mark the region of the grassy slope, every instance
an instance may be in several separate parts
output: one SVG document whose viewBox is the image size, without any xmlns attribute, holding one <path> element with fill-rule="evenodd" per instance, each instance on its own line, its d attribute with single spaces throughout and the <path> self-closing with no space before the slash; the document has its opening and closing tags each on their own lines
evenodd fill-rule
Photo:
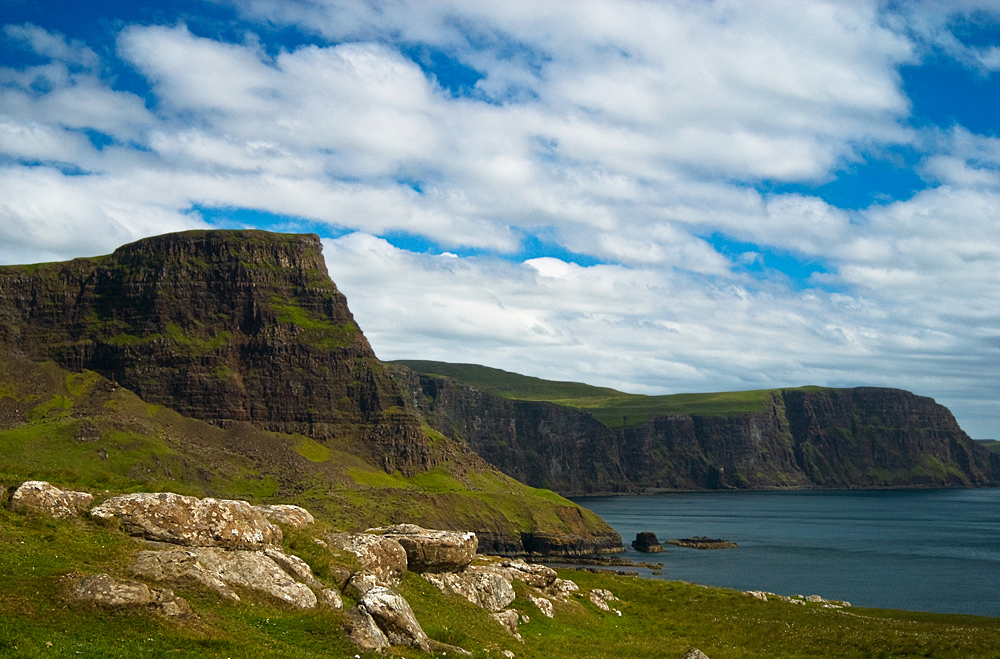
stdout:
<svg viewBox="0 0 1000 659">
<path fill-rule="evenodd" d="M 399 360 L 390 363 L 406 366 L 421 374 L 446 376 L 466 384 L 494 391 L 507 398 L 522 400 L 546 401 L 590 411 L 596 418 L 609 427 L 640 424 L 654 417 L 680 414 L 710 416 L 720 416 L 740 412 L 763 411 L 769 390 L 761 390 L 652 396 L 624 393 L 612 389 L 571 382 L 550 381 L 477 365 L 413 360 Z M 817 387 L 804 387 L 804 389 L 820 389 Z"/>
<path fill-rule="evenodd" d="M 531 618 L 520 626 L 524 645 L 504 633 L 483 611 L 458 597 L 442 595 L 417 575 L 408 574 L 400 590 L 409 601 L 426 632 L 436 640 L 461 645 L 481 658 L 496 658 L 506 649 L 525 659 L 679 657 L 692 645 L 715 659 L 757 658 L 880 657 L 993 658 L 1000 643 L 1000 619 L 864 609 L 830 610 L 817 605 L 795 606 L 775 601 L 761 602 L 731 590 L 613 575 L 560 571 L 561 577 L 575 580 L 582 589 L 607 588 L 620 598 L 622 616 L 600 611 L 583 599 L 556 604 L 556 618 L 547 620 L 528 599 L 520 582 L 513 607 Z M 109 526 L 80 518 L 58 521 L 32 515 L 19 515 L 0 506 L 0 575 L 0 656 L 117 658 L 192 657 L 246 659 L 264 657 L 313 659 L 359 655 L 340 631 L 344 614 L 334 611 L 298 612 L 242 589 L 242 603 L 230 603 L 194 584 L 170 586 L 191 603 L 200 620 L 172 621 L 145 611 L 109 610 L 65 603 L 62 577 L 73 572 L 107 572 L 120 579 L 130 579 L 127 566 L 143 545 Z M 330 584 L 331 567 L 351 564 L 345 557 L 323 554 L 304 532 L 289 532 L 285 548 L 308 561 L 320 579 Z M 417 657 L 428 656 L 412 650 L 394 649 L 390 656 Z"/>
<path fill-rule="evenodd" d="M 1000 441 L 989 439 L 984 440 L 976 440 L 985 448 L 989 451 L 993 453 L 1000 454 Z"/>
<path fill-rule="evenodd" d="M 451 462 L 410 478 L 385 472 L 361 458 L 365 447 L 318 442 L 304 436 L 265 432 L 244 424 L 224 430 L 145 402 L 93 372 L 71 373 L 52 364 L 0 359 L 0 482 L 12 486 L 29 479 L 47 480 L 58 485 L 91 491 L 174 491 L 185 494 L 247 499 L 253 502 L 282 502 L 303 504 L 319 518 L 347 531 L 406 521 L 437 527 L 495 531 L 515 535 L 522 530 L 572 532 L 559 511 L 578 506 L 552 492 L 528 487 L 480 463 L 466 464 L 458 451 Z M 582 511 L 591 528 L 608 528 L 601 520 L 588 511 Z M 434 441 L 451 441 L 436 435 Z"/>
</svg>

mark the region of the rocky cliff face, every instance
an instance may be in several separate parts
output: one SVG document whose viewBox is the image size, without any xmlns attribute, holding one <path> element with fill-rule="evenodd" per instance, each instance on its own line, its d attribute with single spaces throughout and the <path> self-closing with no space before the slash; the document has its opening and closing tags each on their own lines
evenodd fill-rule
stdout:
<svg viewBox="0 0 1000 659">
<path fill-rule="evenodd" d="M 344 298 L 327 274 L 318 237 L 249 231 L 196 231 L 144 239 L 122 247 L 109 256 L 60 263 L 0 268 L 0 343 L 35 360 L 51 360 L 71 370 L 91 369 L 136 392 L 147 401 L 171 407 L 185 415 L 223 426 L 245 421 L 272 431 L 301 433 L 317 438 L 355 438 L 383 463 L 383 468 L 407 473 L 432 467 L 438 459 L 420 429 L 420 419 L 405 407 L 401 393 L 355 323 Z"/>
<path fill-rule="evenodd" d="M 659 489 L 804 488 L 842 488 L 984 485 L 1000 482 L 1000 456 L 991 455 L 962 431 L 949 411 L 928 398 L 897 390 L 874 388 L 797 390 L 776 390 L 770 394 L 763 411 L 717 416 L 662 415 L 640 425 L 611 429 L 585 411 L 541 402 L 513 400 L 442 377 L 419 375 L 402 367 L 392 367 L 411 400 L 432 427 L 464 441 L 489 462 L 526 483 L 568 494 L 654 491 Z"/>
</svg>

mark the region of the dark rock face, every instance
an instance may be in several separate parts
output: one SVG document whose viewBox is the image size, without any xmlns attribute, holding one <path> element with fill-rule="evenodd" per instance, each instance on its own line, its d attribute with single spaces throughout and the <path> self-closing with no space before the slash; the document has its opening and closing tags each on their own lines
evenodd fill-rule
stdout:
<svg viewBox="0 0 1000 659">
<path fill-rule="evenodd" d="M 318 236 L 274 234 L 256 231 L 196 231 L 144 239 L 122 247 L 108 256 L 63 263 L 0 267 L 0 343 L 38 361 L 51 360 L 70 370 L 91 369 L 138 393 L 145 400 L 171 407 L 184 415 L 226 426 L 245 421 L 272 431 L 302 433 L 316 438 L 357 437 L 386 468 L 410 473 L 433 466 L 437 460 L 421 433 L 418 417 L 405 408 L 399 389 L 355 323 L 345 299 L 328 277 Z"/>
<path fill-rule="evenodd" d="M 872 388 L 800 390 L 774 390 L 761 411 L 718 416 L 658 416 L 640 425 L 611 429 L 585 411 L 542 402 L 509 400 L 491 392 L 437 376 L 420 375 L 397 365 L 392 369 L 408 394 L 410 402 L 436 430 L 461 440 L 499 469 L 530 485 L 552 489 L 563 494 L 632 493 L 662 489 L 723 489 L 981 486 L 1000 482 L 1000 456 L 992 455 L 963 432 L 949 411 L 929 398 L 894 389 Z"/>
<path fill-rule="evenodd" d="M 636 534 L 636 539 L 630 544 L 638 551 L 649 553 L 657 553 L 665 551 L 654 533 L 650 532 L 640 532 Z"/>
</svg>

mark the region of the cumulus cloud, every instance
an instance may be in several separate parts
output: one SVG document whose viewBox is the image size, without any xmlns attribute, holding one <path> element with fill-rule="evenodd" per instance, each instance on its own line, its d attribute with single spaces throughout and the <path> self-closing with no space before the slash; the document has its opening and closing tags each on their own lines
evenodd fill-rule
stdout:
<svg viewBox="0 0 1000 659">
<path fill-rule="evenodd" d="M 380 355 L 480 362 L 544 377 L 586 381 L 649 393 L 805 384 L 902 386 L 941 397 L 974 420 L 973 431 L 1000 426 L 982 402 L 995 394 L 1000 363 L 997 317 L 1000 263 L 1000 141 L 959 127 L 913 127 L 899 69 L 939 51 L 986 75 L 997 58 L 993 48 L 962 42 L 959 23 L 993 15 L 988 4 L 913 2 L 891 9 L 870 1 L 669 3 L 638 0 L 473 3 L 452 1 L 233 0 L 251 29 L 237 43 L 204 36 L 195 24 L 125 25 L 116 36 L 117 62 L 101 61 L 88 45 L 34 25 L 4 26 L 5 36 L 37 55 L 27 66 L 0 66 L 0 260 L 10 262 L 97 254 L 144 235 L 206 225 L 198 210 L 254 209 L 331 227 L 327 263 Z M 850 211 L 803 192 L 894 147 L 915 150 L 927 188 L 908 198 Z M 774 253 L 824 266 L 803 282 L 769 271 Z M 267 30 L 291 26 L 311 37 L 306 45 L 264 44 Z M 446 254 L 418 254 L 394 247 L 385 238 L 402 234 L 426 241 Z M 151 93 L 128 92 L 108 71 L 112 64 L 141 77 Z M 469 75 L 459 90 L 434 60 L 443 58 Z M 555 250 L 538 258 L 516 257 L 532 238 Z M 715 248 L 719 239 L 747 245 L 731 256 Z M 798 183 L 798 192 L 760 192 Z"/>
</svg>

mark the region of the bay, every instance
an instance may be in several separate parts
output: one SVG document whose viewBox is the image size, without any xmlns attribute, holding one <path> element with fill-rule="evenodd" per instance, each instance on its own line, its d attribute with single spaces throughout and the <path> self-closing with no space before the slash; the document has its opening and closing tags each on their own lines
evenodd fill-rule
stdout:
<svg viewBox="0 0 1000 659">
<path fill-rule="evenodd" d="M 574 501 L 594 511 L 620 533 L 628 550 L 623 556 L 636 561 L 664 562 L 663 575 L 655 576 L 649 568 L 639 570 L 645 576 L 746 590 L 762 590 L 787 595 L 820 595 L 828 599 L 842 599 L 859 606 L 1000 617 L 1000 489 L 938 490 L 681 493 L 644 496 L 576 497 Z M 740 548 L 708 551 L 668 546 L 663 554 L 644 554 L 631 549 L 630 543 L 641 531 L 653 531 L 661 541 L 698 535 L 736 541 Z"/>
</svg>

